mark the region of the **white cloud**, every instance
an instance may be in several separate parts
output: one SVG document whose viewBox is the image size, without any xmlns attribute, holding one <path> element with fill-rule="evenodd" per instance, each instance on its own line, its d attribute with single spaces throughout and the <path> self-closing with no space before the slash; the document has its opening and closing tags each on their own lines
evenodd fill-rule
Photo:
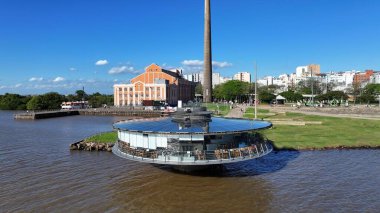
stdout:
<svg viewBox="0 0 380 213">
<path fill-rule="evenodd" d="M 8 87 L 5 86 L 0 86 L 0 89 L 4 89 Z"/>
<path fill-rule="evenodd" d="M 200 60 L 185 60 L 181 63 L 185 66 L 203 66 L 203 64 L 204 62 Z"/>
<path fill-rule="evenodd" d="M 226 62 L 221 62 L 213 61 L 212 64 L 213 66 L 219 68 L 223 68 L 232 66 L 232 63 Z"/>
<path fill-rule="evenodd" d="M 127 66 L 123 65 L 125 66 L 114 67 L 109 70 L 108 73 L 112 75 L 113 74 L 131 73 L 136 74 L 134 73 L 138 73 L 139 72 L 135 70 L 134 67 L 130 66 Z"/>
<path fill-rule="evenodd" d="M 41 81 L 44 79 L 41 77 L 32 77 L 28 80 L 31 82 L 37 81 Z"/>
<path fill-rule="evenodd" d="M 95 64 L 95 65 L 100 66 L 108 64 L 108 61 L 106 60 L 98 60 Z"/>
<path fill-rule="evenodd" d="M 65 78 L 61 77 L 57 77 L 52 81 L 54 82 L 58 82 L 65 81 Z"/>
<path fill-rule="evenodd" d="M 118 79 L 114 79 L 113 82 L 118 82 L 119 80 Z"/>
<path fill-rule="evenodd" d="M 70 71 L 77 71 L 77 69 L 73 67 L 69 68 Z"/>
<path fill-rule="evenodd" d="M 20 84 L 17 84 L 13 87 L 18 88 L 22 86 L 23 85 L 19 83 Z"/>
<path fill-rule="evenodd" d="M 189 72 L 200 72 L 204 69 L 203 68 L 204 61 L 200 60 L 185 60 L 181 62 L 184 67 L 183 68 L 184 72 L 188 73 Z M 232 66 L 232 63 L 226 62 L 212 61 L 213 68 L 215 69 L 224 68 Z"/>
</svg>

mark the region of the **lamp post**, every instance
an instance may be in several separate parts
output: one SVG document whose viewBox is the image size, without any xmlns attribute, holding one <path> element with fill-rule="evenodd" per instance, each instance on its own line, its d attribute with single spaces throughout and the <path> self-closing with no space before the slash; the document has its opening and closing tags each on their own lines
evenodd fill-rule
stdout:
<svg viewBox="0 0 380 213">
<path fill-rule="evenodd" d="M 255 108 L 254 106 L 255 112 L 255 121 L 257 118 L 257 99 L 258 101 L 257 96 L 257 64 L 255 61 Z"/>
<path fill-rule="evenodd" d="M 313 79 L 313 71 L 311 66 L 310 65 L 311 73 L 311 90 L 312 94 L 311 98 L 312 102 L 312 106 L 314 107 L 314 93 L 313 82 L 314 84 Z"/>
</svg>

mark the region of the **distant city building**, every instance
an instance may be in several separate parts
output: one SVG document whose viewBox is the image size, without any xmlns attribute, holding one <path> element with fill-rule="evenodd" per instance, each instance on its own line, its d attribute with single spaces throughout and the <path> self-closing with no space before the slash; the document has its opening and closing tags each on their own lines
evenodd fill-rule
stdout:
<svg viewBox="0 0 380 213">
<path fill-rule="evenodd" d="M 195 91 L 195 85 L 194 83 L 183 78 L 180 70 L 166 70 L 155 64 L 153 64 L 145 68 L 145 72 L 132 79 L 130 84 L 118 84 L 114 85 L 114 106 L 134 106 L 141 105 L 144 100 L 161 101 L 171 105 L 176 105 L 180 99 L 185 103 L 186 102 L 194 99 Z"/>
<path fill-rule="evenodd" d="M 265 76 L 264 78 L 257 80 L 258 85 L 265 86 L 273 85 L 273 77 L 271 76 Z"/>
<path fill-rule="evenodd" d="M 304 66 L 300 66 L 296 68 L 296 77 L 299 78 L 311 77 L 312 75 L 315 76 L 321 73 L 320 70 L 320 65 L 318 64 L 309 64 L 311 65 Z"/>
<path fill-rule="evenodd" d="M 186 79 L 186 80 L 198 83 L 199 81 L 203 86 L 203 74 L 202 72 L 200 73 L 187 74 L 183 75 L 184 79 Z M 212 86 L 215 87 L 215 86 L 226 82 L 229 80 L 231 80 L 231 78 L 224 77 L 219 74 L 221 73 L 212 73 Z"/>
<path fill-rule="evenodd" d="M 248 72 L 238 72 L 238 73 L 234 75 L 233 79 L 236 80 L 237 80 L 250 83 L 251 81 L 251 74 Z"/>
<path fill-rule="evenodd" d="M 308 64 L 308 68 L 310 72 L 311 73 L 313 74 L 311 75 L 317 75 L 321 73 L 320 69 L 320 65 L 318 64 L 310 64 L 309 66 Z"/>
<path fill-rule="evenodd" d="M 306 77 L 306 75 L 308 72 L 308 67 L 306 66 L 298 66 L 296 69 L 296 77 L 300 78 L 301 77 Z"/>
<path fill-rule="evenodd" d="M 262 86 L 266 86 L 275 85 L 280 86 L 281 90 L 287 90 L 290 88 L 295 88 L 302 81 L 306 81 L 312 77 L 314 81 L 319 82 L 320 85 L 324 87 L 323 90 L 326 91 L 329 86 L 329 90 L 343 91 L 347 91 L 347 89 L 351 88 L 354 82 L 359 82 L 362 88 L 369 83 L 380 83 L 380 71 L 367 70 L 363 72 L 355 70 L 341 71 L 331 71 L 327 73 L 320 73 L 320 65 L 316 64 L 311 64 L 307 66 L 298 66 L 295 73 L 291 73 L 290 75 L 282 74 L 278 77 L 268 76 L 258 80 L 258 84 Z"/>
<path fill-rule="evenodd" d="M 371 77 L 374 73 L 374 71 L 372 70 L 367 70 L 363 73 L 356 73 L 354 77 L 354 83 L 358 83 L 362 84 L 363 83 L 367 83 L 369 82 Z"/>
<path fill-rule="evenodd" d="M 377 72 L 373 74 L 370 78 L 370 83 L 376 84 L 380 84 L 380 72 Z"/>
<path fill-rule="evenodd" d="M 332 72 L 324 74 L 326 75 L 324 83 L 329 84 L 329 83 L 333 85 L 334 87 L 333 89 L 335 90 L 344 91 L 348 88 L 351 87 L 354 79 L 355 74 L 359 71 L 352 70 L 352 71 Z"/>
</svg>

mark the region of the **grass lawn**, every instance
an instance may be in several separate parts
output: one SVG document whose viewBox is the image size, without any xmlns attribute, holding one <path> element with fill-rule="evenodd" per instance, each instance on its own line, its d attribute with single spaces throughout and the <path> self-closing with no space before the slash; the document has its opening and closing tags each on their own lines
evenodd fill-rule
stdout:
<svg viewBox="0 0 380 213">
<path fill-rule="evenodd" d="M 278 114 L 268 119 L 289 119 L 303 121 L 322 121 L 322 125 L 308 125 L 302 126 L 280 125 L 276 125 L 271 129 L 261 131 L 268 139 L 272 140 L 277 148 L 302 149 L 318 149 L 342 146 L 350 147 L 371 146 L 371 147 L 380 146 L 380 121 L 359 119 L 341 118 L 307 115 L 295 113 L 288 113 L 284 114 Z"/>
<path fill-rule="evenodd" d="M 117 137 L 117 132 L 115 131 L 111 131 L 113 132 L 106 132 L 97 134 L 89 137 L 83 140 L 86 142 L 106 143 L 114 143 L 116 142 L 118 138 Z"/>
<path fill-rule="evenodd" d="M 207 107 L 208 112 L 209 111 L 213 111 L 215 116 L 216 114 L 217 116 L 216 112 L 218 109 L 217 105 L 218 107 L 219 105 L 219 114 L 220 116 L 224 116 L 228 114 L 230 110 L 230 105 L 228 104 L 222 104 L 208 103 L 204 103 L 203 106 Z"/>
<path fill-rule="evenodd" d="M 257 109 L 257 116 L 259 119 L 271 117 L 272 116 L 268 115 L 266 114 L 271 112 L 270 111 L 266 109 Z M 247 108 L 243 116 L 245 118 L 254 118 L 254 108 L 252 107 L 248 107 L 250 108 Z"/>
</svg>

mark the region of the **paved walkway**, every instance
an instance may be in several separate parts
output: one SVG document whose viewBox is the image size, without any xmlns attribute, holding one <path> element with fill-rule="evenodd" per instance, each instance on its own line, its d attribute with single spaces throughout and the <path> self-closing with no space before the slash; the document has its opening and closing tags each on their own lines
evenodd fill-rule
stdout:
<svg viewBox="0 0 380 213">
<path fill-rule="evenodd" d="M 243 118 L 243 115 L 247 107 L 248 106 L 242 105 L 234 105 L 236 106 L 232 109 L 230 111 L 225 117 L 234 118 Z"/>
</svg>

